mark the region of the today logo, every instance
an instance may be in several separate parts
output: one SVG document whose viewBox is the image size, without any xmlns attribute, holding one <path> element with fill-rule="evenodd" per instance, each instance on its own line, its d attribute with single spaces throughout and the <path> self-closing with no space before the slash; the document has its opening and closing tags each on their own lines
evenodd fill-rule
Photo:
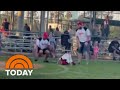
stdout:
<svg viewBox="0 0 120 90">
<path fill-rule="evenodd" d="M 30 59 L 27 57 L 23 55 L 15 55 L 11 57 L 10 57 L 6 63 L 5 68 L 6 68 L 5 72 L 6 70 L 7 76 L 11 76 L 9 75 L 14 76 L 31 76 L 33 71 L 33 65 Z"/>
</svg>

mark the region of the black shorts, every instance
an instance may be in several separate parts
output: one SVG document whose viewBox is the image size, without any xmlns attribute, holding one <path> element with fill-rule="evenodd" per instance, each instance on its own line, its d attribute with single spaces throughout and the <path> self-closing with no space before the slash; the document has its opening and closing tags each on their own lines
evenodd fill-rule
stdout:
<svg viewBox="0 0 120 90">
<path fill-rule="evenodd" d="M 101 38 L 99 37 L 92 37 L 93 45 L 95 41 L 98 41 L 99 44 L 101 40 Z"/>
<path fill-rule="evenodd" d="M 85 42 L 80 42 L 81 46 L 78 50 L 79 53 L 83 54 L 85 52 L 89 52 L 87 53 L 93 52 L 93 49 L 91 45 L 90 46 L 90 42 L 89 41 L 87 46 L 85 46 Z"/>
<path fill-rule="evenodd" d="M 43 54 L 46 54 L 45 51 L 50 49 L 46 48 L 44 49 L 43 50 Z M 41 49 L 42 51 L 42 49 L 38 47 L 38 54 Z"/>
<path fill-rule="evenodd" d="M 65 46 L 65 50 L 70 50 L 71 48 L 71 43 L 67 43 Z"/>
<path fill-rule="evenodd" d="M 78 52 L 83 54 L 84 50 L 85 42 L 80 42 L 81 46 L 78 50 Z"/>
</svg>

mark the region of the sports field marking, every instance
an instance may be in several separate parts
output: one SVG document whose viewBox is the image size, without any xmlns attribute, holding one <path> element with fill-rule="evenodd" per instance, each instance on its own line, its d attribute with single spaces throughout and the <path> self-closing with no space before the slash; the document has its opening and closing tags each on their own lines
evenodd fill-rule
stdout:
<svg viewBox="0 0 120 90">
<path fill-rule="evenodd" d="M 69 69 L 69 68 L 65 66 L 59 65 L 58 66 L 64 69 L 61 71 L 60 71 L 49 73 L 40 72 L 40 74 L 58 74 L 65 73 L 70 70 Z"/>
</svg>

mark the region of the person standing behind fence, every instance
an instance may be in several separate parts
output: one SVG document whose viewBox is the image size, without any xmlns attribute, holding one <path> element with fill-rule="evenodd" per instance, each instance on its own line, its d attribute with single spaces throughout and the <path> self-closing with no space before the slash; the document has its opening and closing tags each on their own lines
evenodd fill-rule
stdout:
<svg viewBox="0 0 120 90">
<path fill-rule="evenodd" d="M 2 24 L 2 28 L 6 31 L 9 31 L 10 29 L 10 24 L 7 20 L 6 18 L 5 18 Z"/>
<path fill-rule="evenodd" d="M 61 33 L 58 27 L 56 27 L 56 30 L 54 32 L 54 37 L 56 37 L 56 40 L 55 38 L 57 45 L 58 43 L 58 38 L 61 37 Z"/>
<path fill-rule="evenodd" d="M 105 35 L 104 34 L 104 24 L 102 23 L 100 28 L 101 32 L 101 35 L 103 39 Z"/>
<path fill-rule="evenodd" d="M 94 54 L 94 59 L 98 59 L 99 47 L 98 41 L 97 40 L 94 44 L 93 48 Z"/>
<path fill-rule="evenodd" d="M 68 31 L 72 39 L 72 36 L 75 36 L 75 32 L 72 28 L 72 27 L 71 25 Z"/>
<path fill-rule="evenodd" d="M 110 33 L 109 26 L 109 16 L 107 15 L 106 19 L 104 21 L 104 33 L 105 37 L 104 35 L 105 39 L 107 39 Z"/>
<path fill-rule="evenodd" d="M 93 42 L 98 41 L 99 44 L 101 40 L 101 36 L 100 38 L 101 34 L 100 33 L 99 26 L 97 25 L 95 25 L 95 27 L 93 31 L 93 36 L 92 34 L 93 38 L 92 36 L 93 46 L 94 44 L 95 43 Z"/>
<path fill-rule="evenodd" d="M 50 52 L 51 50 L 50 54 L 51 53 L 53 58 L 57 57 L 56 56 L 55 51 L 56 48 L 56 44 L 55 37 L 53 37 L 53 33 L 51 32 L 49 35 L 50 48 Z"/>
<path fill-rule="evenodd" d="M 61 33 L 58 27 L 56 27 L 56 30 L 54 32 L 54 36 L 56 37 L 60 37 L 61 35 Z"/>
<path fill-rule="evenodd" d="M 75 48 L 77 47 L 74 47 L 76 43 L 74 42 L 76 42 L 76 38 L 75 35 L 76 31 L 72 29 L 72 26 L 70 26 L 68 30 L 68 31 L 70 35 L 70 41 L 72 48 L 71 48 L 73 53 L 76 55 L 76 53 Z"/>
<path fill-rule="evenodd" d="M 30 31 L 30 28 L 27 23 L 26 23 L 24 27 L 24 29 L 25 33 L 30 33 L 31 29 Z M 30 34 L 25 34 L 25 37 L 26 36 L 30 36 Z"/>
<path fill-rule="evenodd" d="M 64 33 L 64 34 L 61 35 L 61 45 L 65 47 L 65 50 L 70 50 L 71 48 L 70 37 L 70 35 L 67 29 Z"/>
<path fill-rule="evenodd" d="M 49 31 L 47 32 L 51 33 L 50 32 L 54 33 L 54 29 L 53 31 L 51 24 L 49 27 Z"/>
</svg>

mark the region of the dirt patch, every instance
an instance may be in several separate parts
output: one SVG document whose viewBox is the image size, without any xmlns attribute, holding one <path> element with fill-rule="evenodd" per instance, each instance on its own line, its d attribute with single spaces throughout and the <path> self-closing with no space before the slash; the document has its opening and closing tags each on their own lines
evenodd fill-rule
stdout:
<svg viewBox="0 0 120 90">
<path fill-rule="evenodd" d="M 43 68 L 43 65 L 37 64 L 33 64 L 35 70 L 36 69 Z"/>
<path fill-rule="evenodd" d="M 5 70 L 5 62 L 4 61 L 0 61 L 0 70 Z M 44 68 L 43 67 L 43 65 L 37 64 L 33 64 L 34 69 Z"/>
</svg>

